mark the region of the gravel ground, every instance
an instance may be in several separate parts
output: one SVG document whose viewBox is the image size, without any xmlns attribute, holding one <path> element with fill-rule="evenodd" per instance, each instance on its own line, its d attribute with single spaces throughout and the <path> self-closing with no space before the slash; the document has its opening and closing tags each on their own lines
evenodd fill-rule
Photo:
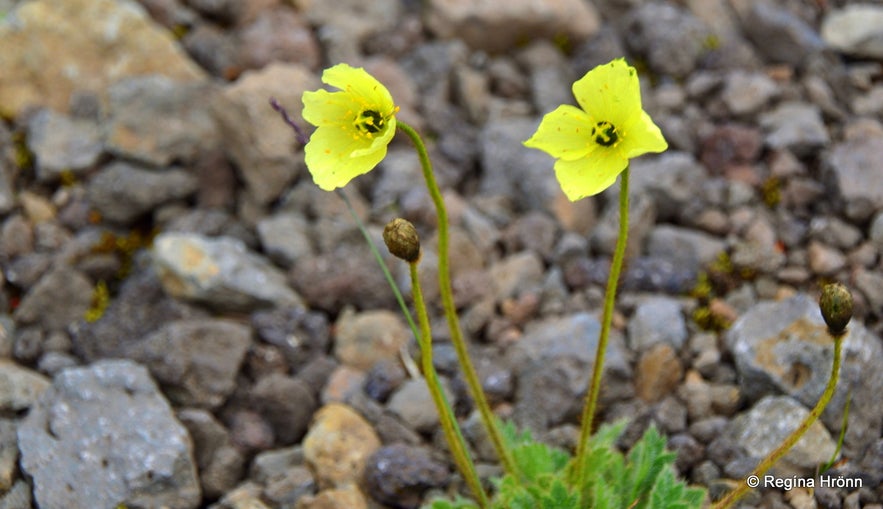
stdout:
<svg viewBox="0 0 883 509">
<path fill-rule="evenodd" d="M 364 67 L 389 87 L 404 120 L 424 133 L 451 216 L 454 296 L 485 388 L 496 412 L 560 446 L 573 446 L 583 390 L 592 365 L 604 285 L 617 230 L 616 186 L 593 198 L 569 203 L 558 188 L 549 156 L 522 146 L 545 112 L 572 100 L 570 84 L 594 66 L 623 55 L 640 70 L 644 105 L 670 142 L 666 153 L 633 161 L 629 245 L 601 396 L 600 420 L 631 419 L 620 445 L 627 447 L 653 422 L 669 437 L 682 476 L 718 494 L 752 467 L 816 402 L 830 368 L 831 350 L 816 304 L 820 284 L 840 280 L 852 289 L 856 302 L 838 391 L 824 416 L 777 469 L 780 478 L 809 478 L 834 452 L 846 403 L 851 402 L 841 461 L 832 473 L 862 488 L 761 489 L 744 499 L 746 508 L 880 508 L 883 503 L 883 165 L 883 3 L 834 0 L 559 0 L 553 1 L 357 0 L 0 0 L 0 400 L 0 508 L 153 508 L 415 508 L 428 496 L 463 488 L 448 459 L 435 412 L 411 361 L 416 344 L 342 199 L 313 185 L 303 161 L 302 147 L 267 102 L 273 97 L 298 119 L 302 91 L 318 89 L 321 69 L 342 61 Z M 353 181 L 344 191 L 375 239 L 396 215 L 414 221 L 427 247 L 421 265 L 434 325 L 437 365 L 484 475 L 499 473 L 464 387 L 438 304 L 433 212 L 413 149 L 399 136 L 378 169 Z M 407 268 L 388 255 L 385 261 L 407 291 Z"/>
</svg>

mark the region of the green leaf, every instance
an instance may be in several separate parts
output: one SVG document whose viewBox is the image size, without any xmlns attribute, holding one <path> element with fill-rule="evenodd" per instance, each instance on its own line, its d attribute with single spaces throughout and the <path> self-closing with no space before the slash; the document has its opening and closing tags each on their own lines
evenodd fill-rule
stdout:
<svg viewBox="0 0 883 509">
<path fill-rule="evenodd" d="M 623 490 L 625 498 L 631 504 L 638 500 L 637 508 L 644 508 L 647 504 L 646 496 L 653 487 L 657 477 L 666 466 L 674 463 L 676 455 L 665 450 L 667 440 L 658 432 L 654 426 L 650 426 L 639 441 L 634 445 L 628 456 L 629 470 Z"/>
<path fill-rule="evenodd" d="M 453 502 L 445 499 L 434 499 L 427 508 L 431 509 L 480 509 L 477 505 L 471 501 L 458 496 Z"/>
</svg>

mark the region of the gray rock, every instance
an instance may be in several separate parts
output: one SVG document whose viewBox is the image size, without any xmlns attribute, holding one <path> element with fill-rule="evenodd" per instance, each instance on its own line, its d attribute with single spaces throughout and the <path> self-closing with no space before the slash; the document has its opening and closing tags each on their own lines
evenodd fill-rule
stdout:
<svg viewBox="0 0 883 509">
<path fill-rule="evenodd" d="M 251 466 L 250 477 L 257 482 L 265 484 L 273 478 L 284 474 L 285 470 L 294 466 L 303 465 L 304 460 L 302 447 L 298 445 L 289 447 L 270 450 L 259 453 L 255 456 Z"/>
<path fill-rule="evenodd" d="M 785 263 L 786 259 L 785 255 L 772 244 L 766 244 L 755 241 L 747 241 L 739 240 L 733 244 L 732 251 L 730 255 L 730 259 L 734 267 L 763 274 L 776 274 L 779 268 Z"/>
<path fill-rule="evenodd" d="M 5 493 L 11 488 L 15 480 L 18 469 L 18 439 L 17 432 L 18 424 L 16 420 L 4 418 L 0 420 L 0 489 Z"/>
<path fill-rule="evenodd" d="M 734 356 L 743 393 L 750 400 L 755 400 L 764 394 L 783 393 L 810 407 L 814 406 L 822 392 L 830 375 L 833 350 L 832 342 L 818 308 L 818 304 L 806 294 L 799 294 L 793 298 L 779 302 L 762 302 L 755 305 L 738 319 L 727 333 L 725 341 Z M 861 323 L 852 322 L 843 341 L 843 360 L 836 392 L 822 416 L 823 421 L 833 432 L 839 430 L 847 397 L 852 399 L 849 414 L 849 427 L 844 446 L 844 453 L 853 457 L 865 448 L 876 436 L 883 419 L 883 410 L 876 403 L 883 388 L 883 348 L 878 338 L 874 337 Z"/>
<path fill-rule="evenodd" d="M 876 169 L 875 162 L 883 159 L 883 132 L 864 136 L 855 136 L 838 143 L 828 152 L 823 155 L 823 167 L 828 179 L 836 186 L 844 202 L 846 215 L 852 220 L 861 221 L 869 219 L 880 207 L 883 202 L 883 175 Z"/>
<path fill-rule="evenodd" d="M 454 69 L 451 78 L 454 94 L 458 102 L 464 109 L 468 118 L 473 124 L 482 125 L 487 119 L 492 98 L 490 88 L 490 78 L 488 73 L 461 64 Z"/>
<path fill-rule="evenodd" d="M 379 166 L 384 170 L 379 173 L 377 181 L 371 188 L 372 202 L 375 208 L 384 208 L 395 205 L 400 205 L 408 193 L 419 192 L 423 197 L 425 202 L 430 199 L 428 193 L 425 189 L 424 179 L 417 154 L 413 150 L 391 147 L 384 159 Z"/>
<path fill-rule="evenodd" d="M 375 263 L 369 249 L 363 240 L 360 244 L 344 243 L 332 250 L 321 255 L 304 259 L 292 268 L 289 276 L 292 284 L 312 308 L 328 311 L 335 315 L 345 306 L 350 305 L 365 309 L 388 308 L 395 305 L 394 297 L 381 271 L 367 265 Z M 426 270 L 426 255 L 421 265 L 422 270 Z"/>
<path fill-rule="evenodd" d="M 299 259 L 314 255 L 310 233 L 310 226 L 303 216 L 296 214 L 283 212 L 263 219 L 257 225 L 257 230 L 262 246 L 269 257 L 284 267 L 290 267 L 296 264 Z"/>
<path fill-rule="evenodd" d="M 681 227 L 666 225 L 659 225 L 652 230 L 647 238 L 646 251 L 647 256 L 670 260 L 678 265 L 685 265 L 700 266 L 710 263 L 716 259 L 719 254 L 725 250 L 725 243 L 720 239 L 705 233 Z"/>
<path fill-rule="evenodd" d="M 1 360 L 0 365 L 0 410 L 11 412 L 18 412 L 29 409 L 49 386 L 49 380 L 41 374 L 20 366 L 9 360 Z"/>
<path fill-rule="evenodd" d="M 244 469 L 245 459 L 239 451 L 233 445 L 230 439 L 229 432 L 214 417 L 210 412 L 200 409 L 183 409 L 178 414 L 178 418 L 187 429 L 193 441 L 195 458 L 198 469 L 202 491 L 205 497 L 212 498 L 217 498 L 232 490 L 241 478 Z"/>
<path fill-rule="evenodd" d="M 807 260 L 809 267 L 813 273 L 822 276 L 831 276 L 846 267 L 847 259 L 840 251 L 832 247 L 817 241 L 810 241 L 807 250 Z"/>
<path fill-rule="evenodd" d="M 757 72 L 751 73 L 741 70 L 730 72 L 726 79 L 724 88 L 721 94 L 722 99 L 731 113 L 735 115 L 750 115 L 762 110 L 770 99 L 774 97 L 779 91 L 777 84 L 768 75 Z"/>
<path fill-rule="evenodd" d="M 501 302 L 505 299 L 518 296 L 521 292 L 541 287 L 543 279 L 543 262 L 533 251 L 525 251 L 507 257 L 490 267 L 490 273 L 496 301 Z"/>
<path fill-rule="evenodd" d="M 877 249 L 878 252 L 883 252 L 883 209 L 874 216 L 874 217 L 869 228 L 868 236 L 870 240 Z"/>
<path fill-rule="evenodd" d="M 835 216 L 818 216 L 812 218 L 809 225 L 809 233 L 811 237 L 829 245 L 842 249 L 849 249 L 854 247 L 862 240 L 863 236 L 861 230 L 855 226 Z"/>
<path fill-rule="evenodd" d="M 667 343 L 676 351 L 681 349 L 687 337 L 687 329 L 681 305 L 676 299 L 665 297 L 650 297 L 640 302 L 628 323 L 628 344 L 632 351 L 640 352 L 657 343 Z"/>
<path fill-rule="evenodd" d="M 589 313 L 576 313 L 570 315 L 538 321 L 528 326 L 523 336 L 507 353 L 509 363 L 518 380 L 513 418 L 518 424 L 538 432 L 560 423 L 567 417 L 579 412 L 595 355 L 601 323 Z M 621 335 L 613 331 L 610 337 L 604 365 L 604 388 L 601 394 L 602 402 L 633 395 L 631 372 L 623 339 Z"/>
<path fill-rule="evenodd" d="M 274 476 L 267 481 L 263 493 L 263 498 L 277 507 L 295 507 L 300 499 L 313 495 L 317 492 L 317 486 L 314 478 L 308 467 L 301 465 L 294 465 L 287 469 L 280 475 Z"/>
<path fill-rule="evenodd" d="M 627 15 L 625 29 L 629 36 L 625 40 L 632 50 L 647 57 L 649 66 L 656 72 L 682 78 L 693 71 L 699 59 L 707 50 L 707 40 L 712 34 L 711 30 L 698 18 L 688 11 L 666 3 L 653 2 L 640 5 Z"/>
<path fill-rule="evenodd" d="M 771 0 L 756 0 L 749 2 L 741 2 L 740 6 L 748 6 L 738 10 L 742 29 L 747 36 L 754 44 L 754 48 L 769 61 L 797 66 L 801 64 L 806 56 L 824 49 L 825 43 L 811 25 L 793 13 L 785 6 Z"/>
<path fill-rule="evenodd" d="M 291 445 L 301 439 L 306 432 L 314 412 L 317 407 L 317 402 L 310 387 L 300 379 L 276 373 L 261 378 L 249 392 L 249 399 L 253 408 L 266 418 L 272 427 L 279 444 L 284 445 Z"/>
<path fill-rule="evenodd" d="M 810 412 L 791 397 L 781 396 L 768 396 L 758 402 L 748 411 L 736 417 L 724 432 L 724 436 L 732 440 L 751 459 L 758 461 L 763 458 L 782 442 L 803 420 Z M 771 472 L 780 477 L 811 474 L 821 464 L 829 460 L 835 452 L 836 444 L 827 430 L 818 420 L 795 445 L 773 468 Z"/>
<path fill-rule="evenodd" d="M 237 30 L 234 42 L 238 51 L 239 65 L 247 69 L 261 69 L 274 62 L 286 62 L 299 63 L 311 68 L 317 68 L 322 60 L 322 49 L 317 41 L 316 34 L 300 11 L 282 5 L 274 8 L 266 8 L 259 10 L 254 18 Z M 354 18 L 360 19 L 361 15 Z"/>
<path fill-rule="evenodd" d="M 72 350 L 82 358 L 90 362 L 102 358 L 122 357 L 126 346 L 155 331 L 164 324 L 180 319 L 200 316 L 201 311 L 167 296 L 163 290 L 155 273 L 151 270 L 140 270 L 126 278 L 100 319 L 94 322 L 84 322 L 72 332 Z"/>
<path fill-rule="evenodd" d="M 857 115 L 871 117 L 883 112 L 883 86 L 877 85 L 870 90 L 863 94 L 855 97 L 851 103 L 852 111 Z"/>
<path fill-rule="evenodd" d="M 436 430 L 439 425 L 439 416 L 424 378 L 407 379 L 391 396 L 387 404 L 387 409 L 399 417 L 404 423 L 417 432 L 426 433 Z M 455 408 L 457 402 L 445 379 L 440 377 L 442 388 L 451 406 Z"/>
<path fill-rule="evenodd" d="M 15 319 L 22 324 L 32 324 L 37 323 L 47 329 L 60 330 L 67 328 L 75 322 L 83 319 L 85 312 L 92 306 L 93 285 L 85 276 L 78 271 L 67 267 L 61 267 L 44 274 L 35 285 L 28 290 L 14 314 Z"/>
<path fill-rule="evenodd" d="M 536 111 L 543 112 L 550 112 L 560 105 L 573 103 L 572 85 L 576 77 L 571 74 L 566 58 L 558 47 L 548 41 L 536 41 L 520 54 L 520 59 L 529 67 L 529 74 L 531 94 Z"/>
<path fill-rule="evenodd" d="M 832 47 L 844 53 L 864 58 L 875 59 L 883 58 L 883 7 L 869 3 L 847 5 L 842 8 L 829 10 L 822 22 L 821 31 L 822 38 Z"/>
<path fill-rule="evenodd" d="M 863 269 L 859 269 L 853 275 L 855 287 L 865 296 L 869 308 L 879 317 L 883 309 L 883 275 L 878 272 L 870 271 Z"/>
<path fill-rule="evenodd" d="M 208 238 L 200 235 L 172 233 L 162 233 L 154 241 L 153 258 L 156 269 L 165 290 L 172 296 L 209 305 L 221 309 L 246 311 L 261 307 L 302 305 L 300 297 L 287 285 L 284 274 L 262 257 L 252 252 L 238 239 L 227 237 Z"/>
<path fill-rule="evenodd" d="M 320 83 L 314 74 L 304 66 L 276 63 L 257 71 L 247 72 L 234 83 L 227 86 L 213 102 L 213 110 L 218 119 L 227 152 L 237 167 L 252 197 L 260 204 L 265 204 L 279 197 L 286 188 L 306 168 L 302 157 L 294 152 L 296 139 L 279 116 L 268 104 L 269 98 L 274 98 L 286 108 L 291 118 L 296 119 L 300 118 L 302 107 L 301 95 L 304 91 L 319 89 Z"/>
<path fill-rule="evenodd" d="M 815 105 L 797 102 L 786 102 L 779 105 L 772 111 L 761 116 L 760 122 L 766 133 L 765 144 L 774 149 L 787 149 L 798 155 L 806 155 L 827 144 L 831 140 L 821 116 L 819 108 Z"/>
<path fill-rule="evenodd" d="M 367 3 L 356 0 L 344 0 L 333 4 L 325 2 L 312 2 L 306 5 L 304 12 L 311 25 L 323 27 L 318 35 L 325 53 L 325 58 L 331 62 L 358 61 L 362 55 L 361 44 L 372 35 L 379 34 L 387 35 L 394 26 L 396 20 L 400 18 L 402 6 L 399 1 L 385 0 Z"/>
<path fill-rule="evenodd" d="M 481 161 L 483 172 L 479 193 L 508 196 L 512 201 L 527 210 L 542 210 L 551 211 L 554 199 L 562 193 L 554 175 L 552 159 L 540 151 L 523 147 L 521 143 L 532 135 L 538 125 L 537 121 L 518 118 L 508 118 L 490 121 L 485 125 L 480 137 Z"/>
<path fill-rule="evenodd" d="M 33 507 L 32 492 L 31 486 L 24 480 L 16 480 L 10 490 L 4 493 L 0 498 L 0 509 L 30 509 Z"/>
<path fill-rule="evenodd" d="M 215 77 L 227 79 L 235 72 L 239 53 L 235 36 L 231 31 L 221 28 L 214 24 L 206 23 L 194 23 L 193 25 L 187 24 L 183 26 L 192 26 L 181 39 L 180 43 L 186 51 L 190 58 Z M 190 10 L 194 17 L 197 15 Z"/>
<path fill-rule="evenodd" d="M 685 206 L 701 194 L 701 185 L 707 173 L 690 153 L 670 150 L 658 156 L 644 157 L 633 160 L 630 164 L 630 191 L 632 199 L 641 194 L 647 194 L 655 204 L 656 220 L 667 221 L 680 217 L 684 212 Z M 618 200 L 618 183 L 605 192 L 613 201 Z"/>
<path fill-rule="evenodd" d="M 61 176 L 62 172 L 69 171 L 76 175 L 82 174 L 84 170 L 90 169 L 97 161 L 103 150 L 103 144 L 97 124 L 86 120 L 71 118 L 44 108 L 30 118 L 28 125 L 28 146 L 34 153 L 38 180 L 45 182 L 55 181 Z"/>
<path fill-rule="evenodd" d="M 429 451 L 423 448 L 404 444 L 391 444 L 380 448 L 367 459 L 365 467 L 365 481 L 367 492 L 377 501 L 404 509 L 415 509 L 421 506 L 424 492 L 429 489 L 442 487 L 448 480 L 449 476 L 447 466 L 433 458 Z"/>
<path fill-rule="evenodd" d="M 162 167 L 174 162 L 191 163 L 203 153 L 220 145 L 222 141 L 210 108 L 212 97 L 218 90 L 209 82 L 190 83 L 175 81 L 161 74 L 135 77 L 117 82 L 109 88 L 108 120 L 105 125 L 107 149 L 118 156 L 137 160 L 149 165 Z"/>
<path fill-rule="evenodd" d="M 503 3 L 460 2 L 451 0 L 433 0 L 427 5 L 426 24 L 435 35 L 443 39 L 457 38 L 463 40 L 473 48 L 493 52 L 502 52 L 516 45 L 519 41 L 541 37 L 552 38 L 563 35 L 570 40 L 578 42 L 587 39 L 600 28 L 600 18 L 592 4 L 573 0 L 537 3 L 526 0 L 513 0 Z"/>
<path fill-rule="evenodd" d="M 187 171 L 177 169 L 154 171 L 141 166 L 121 161 L 117 161 L 106 166 L 89 180 L 87 187 L 88 198 L 105 219 L 116 222 L 127 223 L 150 211 L 160 205 L 173 200 L 184 198 L 194 193 L 197 188 L 197 179 Z"/>
<path fill-rule="evenodd" d="M 646 239 L 656 222 L 656 211 L 655 202 L 646 195 L 634 193 L 629 200 L 628 235 L 626 249 L 626 259 L 633 259 L 639 255 Z M 610 188 L 616 191 L 610 191 L 610 195 L 616 194 L 615 198 L 609 200 L 596 227 L 592 230 L 591 239 L 593 251 L 612 257 L 619 236 L 620 218 L 618 195 L 620 186 L 618 181 Z"/>
<path fill-rule="evenodd" d="M 323 357 L 328 350 L 330 339 L 329 325 L 325 314 L 321 313 L 308 311 L 300 307 L 278 307 L 270 310 L 254 312 L 251 317 L 251 324 L 260 339 L 280 349 L 294 371 L 299 372 L 311 360 Z"/>
<path fill-rule="evenodd" d="M 36 504 L 46 508 L 77 507 L 113 508 L 120 504 L 132 507 L 168 507 L 174 509 L 190 509 L 199 506 L 201 497 L 196 468 L 192 458 L 192 444 L 185 428 L 176 420 L 168 403 L 161 395 L 145 368 L 129 361 L 98 361 L 90 367 L 67 369 L 56 377 L 51 388 L 47 390 L 19 426 L 18 437 L 22 468 L 33 480 Z"/>
<path fill-rule="evenodd" d="M 545 213 L 537 212 L 530 212 L 514 219 L 503 233 L 503 239 L 507 252 L 511 253 L 526 250 L 537 253 L 545 259 L 551 258 L 555 243 L 559 235 L 559 227 L 557 222 Z M 473 236 L 485 240 L 486 236 L 476 231 Z M 493 246 L 481 244 L 480 248 L 485 252 Z M 487 225 L 492 228 L 492 225 Z"/>
<path fill-rule="evenodd" d="M 12 170 L 2 161 L 0 161 L 0 214 L 6 214 L 16 205 L 17 201 L 14 190 L 12 174 Z"/>
<path fill-rule="evenodd" d="M 229 320 L 196 319 L 171 322 L 124 349 L 126 357 L 144 364 L 163 387 L 170 400 L 179 405 L 214 409 L 222 404 L 236 387 L 236 377 L 250 345 L 250 328 Z"/>
<path fill-rule="evenodd" d="M 334 355 L 341 363 L 357 369 L 367 371 L 379 361 L 398 359 L 412 335 L 398 314 L 387 310 L 373 310 L 356 313 L 349 309 L 344 309 L 333 327 Z"/>
</svg>

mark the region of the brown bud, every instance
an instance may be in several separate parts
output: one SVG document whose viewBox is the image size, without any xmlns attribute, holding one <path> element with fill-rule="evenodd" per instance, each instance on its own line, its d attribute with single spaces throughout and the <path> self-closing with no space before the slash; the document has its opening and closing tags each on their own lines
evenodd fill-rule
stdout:
<svg viewBox="0 0 883 509">
<path fill-rule="evenodd" d="M 406 220 L 400 218 L 396 218 L 388 223 L 385 227 L 383 233 L 383 238 L 386 245 L 389 250 L 393 255 L 410 263 L 414 263 L 418 261 L 420 257 L 420 243 L 418 234 L 413 224 Z"/>
<path fill-rule="evenodd" d="M 844 334 L 847 325 L 851 318 L 853 313 L 853 299 L 851 293 L 845 285 L 838 283 L 828 284 L 823 287 L 819 302 L 821 312 L 831 334 L 836 335 Z"/>
</svg>

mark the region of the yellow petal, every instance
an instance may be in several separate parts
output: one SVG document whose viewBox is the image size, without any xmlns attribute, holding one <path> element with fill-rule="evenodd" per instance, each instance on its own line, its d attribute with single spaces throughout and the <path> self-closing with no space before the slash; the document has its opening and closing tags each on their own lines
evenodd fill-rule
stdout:
<svg viewBox="0 0 883 509">
<path fill-rule="evenodd" d="M 559 159 L 554 166 L 557 178 L 565 195 L 572 201 L 576 201 L 582 198 L 600 193 L 612 185 L 618 176 L 626 167 L 628 163 L 628 159 L 622 157 L 618 150 L 612 149 L 600 149 L 594 151 L 589 157 L 570 161 Z"/>
<path fill-rule="evenodd" d="M 578 108 L 568 105 L 563 105 L 544 116 L 534 135 L 523 143 L 527 147 L 543 150 L 553 157 L 568 160 L 578 159 L 586 156 L 595 146 L 591 138 L 592 121 L 590 116 Z"/>
<path fill-rule="evenodd" d="M 345 64 L 338 64 L 323 71 L 322 81 L 327 84 L 340 89 L 355 96 L 357 101 L 361 102 L 364 109 L 372 109 L 384 115 L 389 115 L 395 108 L 393 100 L 388 90 L 377 80 L 362 68 L 355 68 Z"/>
<path fill-rule="evenodd" d="M 618 148 L 625 158 L 631 158 L 639 156 L 646 153 L 659 153 L 664 151 L 669 147 L 660 130 L 655 124 L 647 113 L 642 111 L 639 117 L 630 124 L 626 125 L 623 130 L 623 138 Z"/>
<path fill-rule="evenodd" d="M 573 92 L 580 106 L 597 121 L 605 121 L 619 127 L 641 111 L 640 85 L 636 70 L 620 58 L 598 66 L 590 71 L 582 78 L 573 84 Z"/>
<path fill-rule="evenodd" d="M 305 161 L 315 183 L 323 190 L 330 191 L 336 188 L 345 186 L 350 180 L 373 169 L 386 156 L 387 148 L 386 143 L 373 146 L 372 141 L 361 137 L 353 137 L 344 129 L 337 127 L 320 127 L 312 134 L 309 142 L 305 148 Z"/>
<path fill-rule="evenodd" d="M 304 106 L 302 113 L 303 118 L 309 123 L 315 126 L 332 126 L 350 125 L 359 113 L 361 106 L 355 99 L 353 95 L 343 92 L 329 92 L 325 90 L 303 92 L 302 98 Z"/>
</svg>

